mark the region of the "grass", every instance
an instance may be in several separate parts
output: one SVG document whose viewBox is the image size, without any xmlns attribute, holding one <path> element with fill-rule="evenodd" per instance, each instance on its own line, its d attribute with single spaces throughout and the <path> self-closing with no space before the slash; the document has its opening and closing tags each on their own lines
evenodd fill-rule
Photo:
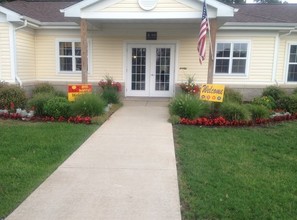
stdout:
<svg viewBox="0 0 297 220">
<path fill-rule="evenodd" d="M 180 191 L 183 219 L 296 219 L 297 211 L 297 122 L 291 122 L 269 127 L 243 128 L 208 128 L 189 126 L 175 126 L 175 133 L 177 145 L 176 151 L 178 162 Z"/>
<path fill-rule="evenodd" d="M 20 203 L 47 177 L 76 149 L 98 128 L 98 125 L 69 124 L 67 123 L 31 123 L 9 120 L 0 120 L 0 208 L 0 219 L 8 215 Z"/>
</svg>

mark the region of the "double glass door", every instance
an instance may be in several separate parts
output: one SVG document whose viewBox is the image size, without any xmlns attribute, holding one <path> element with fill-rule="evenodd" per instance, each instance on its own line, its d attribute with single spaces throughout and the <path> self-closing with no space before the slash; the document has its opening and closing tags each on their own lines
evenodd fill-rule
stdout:
<svg viewBox="0 0 297 220">
<path fill-rule="evenodd" d="M 126 87 L 127 85 L 126 96 L 138 96 L 161 97 L 171 97 L 173 94 L 174 70 L 174 59 L 175 45 L 140 45 L 132 44 L 128 46 L 127 76 L 127 80 Z"/>
</svg>

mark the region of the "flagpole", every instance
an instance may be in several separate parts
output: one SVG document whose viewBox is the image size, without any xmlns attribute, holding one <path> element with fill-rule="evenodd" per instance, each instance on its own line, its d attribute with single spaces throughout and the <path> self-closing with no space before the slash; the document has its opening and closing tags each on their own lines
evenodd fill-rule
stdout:
<svg viewBox="0 0 297 220">
<path fill-rule="evenodd" d="M 209 20 L 209 18 L 207 18 L 208 28 L 209 42 L 210 46 L 211 56 L 212 60 L 214 60 L 213 51 L 212 43 L 211 34 L 211 30 Z M 208 16 L 207 4 L 206 0 L 205 1 L 205 2 L 207 14 Z"/>
</svg>

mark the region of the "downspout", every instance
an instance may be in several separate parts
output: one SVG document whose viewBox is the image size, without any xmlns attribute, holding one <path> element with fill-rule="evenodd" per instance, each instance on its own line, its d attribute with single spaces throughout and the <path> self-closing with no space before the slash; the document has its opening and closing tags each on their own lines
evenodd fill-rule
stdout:
<svg viewBox="0 0 297 220">
<path fill-rule="evenodd" d="M 271 80 L 277 84 L 279 83 L 276 81 L 277 67 L 278 60 L 279 50 L 279 44 L 280 36 L 278 32 L 277 35 L 275 37 L 274 52 L 273 65 L 272 78 Z"/>
<path fill-rule="evenodd" d="M 13 36 L 13 45 L 14 49 L 13 47 L 14 65 L 14 72 L 15 70 L 14 74 L 15 78 L 21 87 L 22 87 L 22 82 L 18 75 L 17 66 L 17 54 L 16 37 L 16 32 L 21 29 L 27 27 L 28 23 L 28 21 L 26 20 L 24 20 L 24 24 L 23 25 L 18 27 L 14 29 Z"/>
</svg>

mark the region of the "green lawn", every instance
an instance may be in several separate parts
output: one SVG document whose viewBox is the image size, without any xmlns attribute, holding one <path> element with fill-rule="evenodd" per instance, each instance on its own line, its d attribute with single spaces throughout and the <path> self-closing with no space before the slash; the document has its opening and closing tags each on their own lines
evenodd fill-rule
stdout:
<svg viewBox="0 0 297 220">
<path fill-rule="evenodd" d="M 175 127 L 176 147 L 176 152 L 178 160 L 179 178 L 183 219 L 281 219 L 297 219 L 297 122 L 290 122 L 267 127 L 245 128 L 210 128 L 180 125 Z"/>
<path fill-rule="evenodd" d="M 76 149 L 100 126 L 97 125 L 70 124 L 66 123 L 30 123 L 8 120 L 0 120 L 0 219 L 6 216 L 21 202 L 50 174 Z"/>
</svg>

